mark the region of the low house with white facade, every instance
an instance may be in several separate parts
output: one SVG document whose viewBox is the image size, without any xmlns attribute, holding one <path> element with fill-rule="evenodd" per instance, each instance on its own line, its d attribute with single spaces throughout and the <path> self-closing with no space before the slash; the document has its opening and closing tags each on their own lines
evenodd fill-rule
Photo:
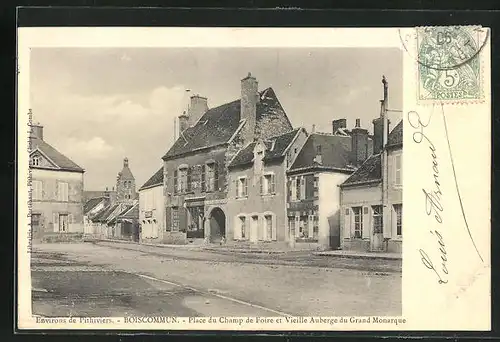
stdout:
<svg viewBox="0 0 500 342">
<path fill-rule="evenodd" d="M 141 228 L 140 231 L 140 240 L 143 242 L 154 243 L 162 240 L 165 232 L 164 226 L 165 220 L 164 221 L 165 209 L 163 191 L 164 176 L 163 167 L 161 167 L 151 178 L 147 180 L 139 190 L 139 223 Z"/>
</svg>

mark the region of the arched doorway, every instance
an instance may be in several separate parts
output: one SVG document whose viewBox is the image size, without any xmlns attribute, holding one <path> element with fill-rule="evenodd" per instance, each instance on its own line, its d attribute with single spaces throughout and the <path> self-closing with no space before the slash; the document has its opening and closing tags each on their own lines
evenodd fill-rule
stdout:
<svg viewBox="0 0 500 342">
<path fill-rule="evenodd" d="M 226 217 L 224 211 L 218 207 L 215 207 L 210 213 L 209 219 L 210 227 L 210 236 L 211 242 L 220 242 L 221 238 L 226 235 Z"/>
</svg>

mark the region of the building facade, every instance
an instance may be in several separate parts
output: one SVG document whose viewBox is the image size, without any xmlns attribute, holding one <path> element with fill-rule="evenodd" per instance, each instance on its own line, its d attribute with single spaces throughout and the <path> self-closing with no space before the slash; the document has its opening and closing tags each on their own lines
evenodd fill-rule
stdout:
<svg viewBox="0 0 500 342">
<path fill-rule="evenodd" d="M 368 131 L 359 127 L 359 118 L 356 122 L 356 127 L 351 131 L 347 130 L 345 119 L 333 121 L 333 133 L 311 133 L 295 161 L 288 171 L 287 224 L 291 245 L 296 247 L 307 245 L 311 248 L 326 249 L 336 249 L 340 247 L 340 186 L 372 152 L 372 139 L 368 136 Z"/>
<path fill-rule="evenodd" d="M 403 124 L 401 120 L 388 136 L 387 143 L 384 148 L 387 156 L 387 179 L 383 179 L 384 175 L 383 168 L 384 151 L 379 149 L 351 176 L 341 185 L 341 194 L 342 216 L 341 220 L 342 244 L 342 249 L 360 251 L 381 251 L 402 253 L 402 174 Z M 386 212 L 384 216 L 384 185 L 387 196 Z"/>
<path fill-rule="evenodd" d="M 286 196 L 287 192 L 286 171 L 294 160 L 307 137 L 307 132 L 302 127 L 281 135 L 264 140 L 260 139 L 255 142 L 249 144 L 237 153 L 229 165 L 229 184 L 227 212 L 228 216 L 228 229 L 226 233 L 226 241 L 249 241 L 255 243 L 265 241 L 288 242 L 289 237 L 286 227 Z"/>
<path fill-rule="evenodd" d="M 238 151 L 245 146 L 259 138 L 264 139 L 291 131 L 292 127 L 273 89 L 269 88 L 259 92 L 257 80 L 250 74 L 240 81 L 241 99 L 214 108 L 208 109 L 207 99 L 196 95 L 191 97 L 191 103 L 188 111 L 179 117 L 180 135 L 172 147 L 163 157 L 164 184 L 165 230 L 161 242 L 165 243 L 208 242 L 216 242 L 226 238 L 226 228 L 229 224 L 228 217 L 227 196 L 229 180 L 228 173 L 228 165 Z"/>
<path fill-rule="evenodd" d="M 83 202 L 84 170 L 45 141 L 43 135 L 43 125 L 33 125 L 30 137 L 30 150 L 31 194 L 32 206 L 31 217 L 32 239 L 37 240 L 43 239 L 47 235 L 59 234 L 84 233 Z"/>
<path fill-rule="evenodd" d="M 141 242 L 153 243 L 163 241 L 165 230 L 164 226 L 165 222 L 165 217 L 163 189 L 163 166 L 139 189 L 139 209 L 140 237 Z"/>
</svg>

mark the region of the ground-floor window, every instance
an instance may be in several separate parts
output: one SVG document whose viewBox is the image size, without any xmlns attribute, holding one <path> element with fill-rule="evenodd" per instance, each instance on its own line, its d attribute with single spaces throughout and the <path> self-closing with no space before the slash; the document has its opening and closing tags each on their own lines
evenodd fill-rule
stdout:
<svg viewBox="0 0 500 342">
<path fill-rule="evenodd" d="M 67 214 L 59 214 L 59 232 L 67 232 L 69 229 L 69 215 Z"/>
<path fill-rule="evenodd" d="M 401 237 L 402 235 L 402 204 L 395 204 L 393 206 L 395 214 L 395 221 L 396 231 L 396 235 Z"/>
<path fill-rule="evenodd" d="M 363 214 L 362 207 L 354 207 L 352 208 L 354 215 L 354 228 L 353 233 L 354 238 L 362 238 L 363 222 Z"/>
<path fill-rule="evenodd" d="M 171 216 L 170 220 L 171 224 L 171 230 L 175 232 L 178 231 L 179 231 L 179 208 L 177 207 L 172 207 L 171 210 Z"/>
<path fill-rule="evenodd" d="M 246 215 L 240 215 L 236 217 L 236 221 L 234 231 L 234 239 L 237 240 L 247 240 L 248 238 L 248 226 L 247 219 Z"/>
</svg>

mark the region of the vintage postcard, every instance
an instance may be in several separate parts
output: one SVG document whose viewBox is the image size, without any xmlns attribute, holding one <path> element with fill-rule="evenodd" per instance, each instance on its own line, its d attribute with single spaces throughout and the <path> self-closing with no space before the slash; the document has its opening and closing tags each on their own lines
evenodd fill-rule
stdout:
<svg viewBox="0 0 500 342">
<path fill-rule="evenodd" d="M 20 28 L 18 32 L 18 293 L 18 329 L 223 330 L 255 331 L 416 330 L 490 330 L 490 118 L 490 30 L 481 26 L 398 28 Z"/>
</svg>

